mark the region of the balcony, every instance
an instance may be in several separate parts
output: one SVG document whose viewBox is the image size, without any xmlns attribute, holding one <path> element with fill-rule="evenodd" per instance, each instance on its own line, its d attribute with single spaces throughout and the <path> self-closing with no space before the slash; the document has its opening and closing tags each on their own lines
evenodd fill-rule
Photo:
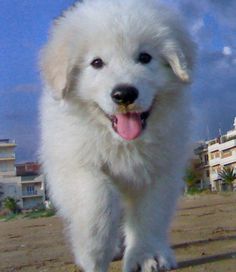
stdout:
<svg viewBox="0 0 236 272">
<path fill-rule="evenodd" d="M 22 192 L 22 198 L 26 198 L 39 197 L 43 197 L 43 192 L 38 192 L 36 189 L 35 191 L 29 192 Z"/>
<path fill-rule="evenodd" d="M 0 176 L 8 176 L 6 177 L 12 176 L 16 176 L 16 169 L 12 169 L 14 170 L 8 170 L 6 171 L 0 170 Z"/>
<path fill-rule="evenodd" d="M 220 148 L 220 144 L 219 143 L 215 143 L 213 144 L 208 146 L 208 150 L 209 152 L 213 152 L 221 149 L 218 148 Z"/>
<path fill-rule="evenodd" d="M 15 154 L 13 153 L 0 153 L 0 161 L 13 160 L 15 160 Z"/>
<path fill-rule="evenodd" d="M 16 145 L 15 141 L 14 140 L 6 139 L 0 139 L 0 147 L 15 147 Z"/>
<path fill-rule="evenodd" d="M 236 139 L 232 139 L 234 140 L 230 140 L 221 144 L 220 146 L 220 150 L 224 150 L 229 149 L 235 147 L 236 147 Z"/>
<path fill-rule="evenodd" d="M 221 164 L 221 159 L 219 156 L 218 158 L 210 159 L 209 162 L 209 166 L 213 166 Z"/>
<path fill-rule="evenodd" d="M 225 165 L 224 166 L 229 164 L 236 163 L 236 151 L 232 153 L 232 155 L 221 159 L 221 165 Z"/>
</svg>

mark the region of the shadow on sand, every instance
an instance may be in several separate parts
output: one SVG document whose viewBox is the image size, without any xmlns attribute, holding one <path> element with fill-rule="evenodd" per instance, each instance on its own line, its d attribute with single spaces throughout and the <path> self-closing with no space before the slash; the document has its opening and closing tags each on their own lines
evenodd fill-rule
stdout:
<svg viewBox="0 0 236 272">
<path fill-rule="evenodd" d="M 236 257 L 236 250 L 235 252 L 231 252 L 227 253 L 214 255 L 210 256 L 193 259 L 179 262 L 178 265 L 178 269 L 176 270 L 188 267 L 200 265 L 208 263 L 210 263 L 223 260 L 231 259 L 235 259 Z"/>
<path fill-rule="evenodd" d="M 215 238 L 211 238 L 203 240 L 199 240 L 188 242 L 177 244 L 172 246 L 172 249 L 186 248 L 187 247 L 195 245 L 199 245 L 208 243 L 213 242 L 229 240 L 235 240 L 236 242 L 236 235 L 230 235 L 226 236 L 223 236 Z"/>
<path fill-rule="evenodd" d="M 217 254 L 209 256 L 202 256 L 198 258 L 183 261 L 179 261 L 177 270 L 184 268 L 200 265 L 228 259 L 236 259 L 236 251 L 232 252 L 224 253 L 220 254 Z M 232 235 L 230 236 L 224 236 L 215 238 L 211 238 L 203 240 L 199 240 L 177 244 L 172 246 L 172 249 L 177 249 L 186 248 L 192 246 L 206 244 L 212 242 L 222 241 L 227 240 L 235 240 L 236 242 L 236 235 Z M 124 250 L 124 247 L 121 253 L 114 258 L 113 261 L 117 261 L 122 259 Z"/>
</svg>

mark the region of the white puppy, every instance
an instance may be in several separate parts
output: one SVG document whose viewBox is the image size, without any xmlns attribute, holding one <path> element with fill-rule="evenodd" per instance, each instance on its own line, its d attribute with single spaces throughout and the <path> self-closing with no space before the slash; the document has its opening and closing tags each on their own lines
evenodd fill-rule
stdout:
<svg viewBox="0 0 236 272">
<path fill-rule="evenodd" d="M 189 92 L 183 89 L 190 80 L 193 63 L 194 45 L 176 15 L 153 0 L 86 0 L 76 4 L 54 23 L 48 43 L 42 50 L 41 59 L 41 67 L 45 87 L 41 103 L 41 118 L 42 132 L 41 159 L 47 178 L 53 202 L 67 222 L 76 263 L 87 272 L 106 272 L 114 254 L 122 232 L 125 242 L 123 271 L 130 272 L 141 268 L 141 271 L 156 271 L 160 268 L 168 269 L 177 266 L 168 243 L 168 229 L 178 196 L 181 190 L 190 115 L 189 110 Z"/>
</svg>

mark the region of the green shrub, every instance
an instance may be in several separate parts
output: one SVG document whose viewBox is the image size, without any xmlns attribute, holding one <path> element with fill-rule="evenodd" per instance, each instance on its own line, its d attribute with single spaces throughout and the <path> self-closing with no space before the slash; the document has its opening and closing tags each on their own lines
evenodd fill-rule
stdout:
<svg viewBox="0 0 236 272">
<path fill-rule="evenodd" d="M 3 204 L 4 208 L 8 209 L 11 213 L 15 214 L 20 213 L 20 209 L 18 205 L 16 200 L 15 199 L 11 197 L 8 197 L 3 200 Z"/>
<path fill-rule="evenodd" d="M 198 194 L 202 193 L 204 190 L 199 188 L 193 187 L 189 188 L 188 187 L 187 194 L 191 195 Z"/>
<path fill-rule="evenodd" d="M 39 210 L 35 210 L 31 212 L 26 213 L 24 216 L 24 218 L 28 218 L 33 219 L 43 217 L 49 217 L 55 215 L 55 210 L 53 209 L 41 209 Z"/>
</svg>

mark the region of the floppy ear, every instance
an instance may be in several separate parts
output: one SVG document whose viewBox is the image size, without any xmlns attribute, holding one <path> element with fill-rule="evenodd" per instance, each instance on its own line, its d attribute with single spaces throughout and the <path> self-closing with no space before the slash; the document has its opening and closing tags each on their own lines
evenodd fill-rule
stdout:
<svg viewBox="0 0 236 272">
<path fill-rule="evenodd" d="M 46 84 L 52 92 L 52 96 L 56 99 L 62 99 L 68 91 L 69 85 L 69 76 L 72 69 L 72 65 L 70 64 L 68 51 L 68 46 L 65 40 L 63 41 L 52 37 L 48 44 L 42 49 L 40 57 L 40 62 L 41 72 L 44 80 Z"/>
<path fill-rule="evenodd" d="M 189 68 L 187 62 L 186 58 L 182 52 L 170 51 L 169 52 L 165 54 L 165 58 L 168 63 L 177 77 L 183 82 L 187 83 L 191 82 L 190 67 Z"/>
</svg>

